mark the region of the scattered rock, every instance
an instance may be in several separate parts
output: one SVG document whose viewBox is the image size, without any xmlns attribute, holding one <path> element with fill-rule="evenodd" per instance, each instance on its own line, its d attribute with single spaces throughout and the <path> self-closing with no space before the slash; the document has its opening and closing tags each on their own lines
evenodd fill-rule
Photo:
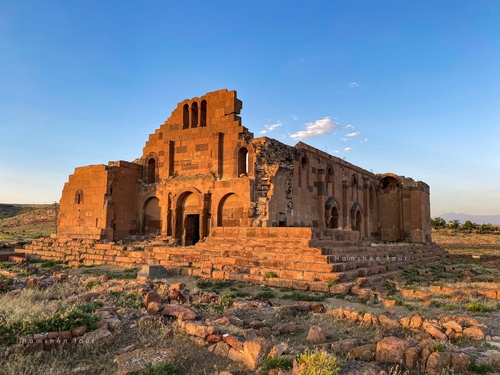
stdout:
<svg viewBox="0 0 500 375">
<path fill-rule="evenodd" d="M 319 343 L 324 342 L 326 341 L 326 337 L 321 327 L 317 326 L 312 326 L 309 330 L 308 337 L 307 335 L 307 340 L 312 342 Z"/>
<path fill-rule="evenodd" d="M 404 358 L 404 354 L 409 345 L 410 344 L 406 341 L 393 336 L 381 339 L 377 344 L 376 351 L 376 361 L 383 363 L 402 363 Z"/>
</svg>

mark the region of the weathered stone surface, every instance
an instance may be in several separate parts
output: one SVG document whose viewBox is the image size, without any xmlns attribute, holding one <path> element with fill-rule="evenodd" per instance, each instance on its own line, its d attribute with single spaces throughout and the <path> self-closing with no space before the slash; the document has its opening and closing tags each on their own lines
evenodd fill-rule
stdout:
<svg viewBox="0 0 500 375">
<path fill-rule="evenodd" d="M 471 363 L 470 355 L 469 355 L 462 353 L 451 353 L 451 368 L 455 370 L 456 371 L 465 371 L 469 370 Z"/>
<path fill-rule="evenodd" d="M 450 353 L 444 352 L 434 352 L 430 354 L 427 360 L 426 367 L 426 373 L 429 375 L 438 375 L 442 373 L 442 371 L 449 367 L 451 363 L 451 358 Z"/>
<path fill-rule="evenodd" d="M 402 363 L 404 359 L 404 354 L 410 344 L 406 341 L 393 336 L 382 339 L 382 340 L 377 343 L 376 352 L 376 361 L 383 363 Z"/>
<path fill-rule="evenodd" d="M 173 349 L 136 349 L 136 350 L 118 356 L 114 359 L 118 366 L 118 372 L 120 375 L 131 374 L 129 373 L 140 371 L 145 369 L 147 364 L 155 365 L 163 363 L 171 363 L 175 357 Z"/>
<path fill-rule="evenodd" d="M 423 320 L 420 315 L 414 315 L 411 317 L 410 324 L 410 328 L 414 329 L 418 329 L 422 326 L 423 322 Z"/>
<path fill-rule="evenodd" d="M 408 368 L 412 369 L 417 368 L 418 363 L 419 365 L 421 350 L 422 352 L 422 348 L 418 346 L 413 346 L 415 347 L 410 347 L 406 349 L 404 357 L 405 359 L 405 364 Z"/>
<path fill-rule="evenodd" d="M 177 305 L 169 305 L 165 307 L 161 310 L 161 314 L 165 315 L 178 318 L 182 320 L 196 320 L 197 318 L 197 313 L 191 309 L 183 306 Z"/>
<path fill-rule="evenodd" d="M 144 305 L 147 309 L 151 302 L 156 302 L 154 303 L 160 304 L 161 302 L 161 297 L 158 293 L 154 291 L 149 291 L 144 298 Z"/>
<path fill-rule="evenodd" d="M 385 315 L 382 314 L 378 316 L 379 323 L 383 326 L 391 330 L 398 329 L 400 328 L 400 325 L 399 321 L 390 318 Z"/>
<path fill-rule="evenodd" d="M 321 327 L 317 326 L 311 326 L 309 330 L 307 338 L 307 340 L 312 342 L 319 343 L 324 342 L 326 341 L 326 337 Z"/>
<path fill-rule="evenodd" d="M 238 351 L 243 351 L 244 349 L 244 345 L 242 341 L 233 335 L 226 334 L 224 335 L 223 336 L 223 340 L 229 345 L 233 348 Z"/>
<path fill-rule="evenodd" d="M 445 333 L 441 331 L 438 327 L 434 325 L 429 323 L 426 323 L 422 326 L 425 331 L 433 337 L 439 340 L 447 340 L 447 337 Z"/>
<path fill-rule="evenodd" d="M 451 329 L 456 332 L 460 334 L 463 330 L 462 326 L 456 322 L 452 320 L 444 323 L 442 323 L 442 325 L 443 327 L 447 329 Z"/>
<path fill-rule="evenodd" d="M 376 349 L 377 345 L 375 344 L 364 344 L 366 345 L 358 346 L 353 348 L 347 353 L 347 357 L 350 359 L 355 359 L 364 361 L 368 362 L 369 361 L 373 361 L 375 358 Z"/>
<path fill-rule="evenodd" d="M 164 266 L 158 265 L 144 265 L 138 273 L 137 276 L 140 277 L 146 277 L 150 279 L 164 278 L 168 278 L 168 273 Z"/>
<path fill-rule="evenodd" d="M 277 323 L 277 324 L 273 326 L 272 330 L 275 331 L 277 331 L 283 334 L 295 333 L 297 328 L 297 327 L 296 323 L 292 322 L 288 322 L 290 323 Z"/>
<path fill-rule="evenodd" d="M 350 351 L 352 349 L 360 345 L 358 340 L 354 338 L 350 338 L 352 339 L 347 339 L 339 340 L 335 342 L 331 343 L 331 349 L 333 352 L 340 353 L 346 353 Z"/>
<path fill-rule="evenodd" d="M 81 326 L 71 330 L 71 333 L 74 338 L 75 337 L 83 336 L 84 334 L 88 332 L 88 328 L 85 326 Z"/>
<path fill-rule="evenodd" d="M 264 357 L 269 353 L 273 346 L 267 341 L 263 339 L 259 339 L 251 341 L 244 343 L 244 360 L 248 367 L 254 370 L 261 364 Z"/>
<path fill-rule="evenodd" d="M 470 326 L 472 327 L 465 328 L 463 331 L 463 335 L 468 338 L 475 340 L 484 340 L 485 336 L 484 332 L 478 327 L 476 326 Z"/>
</svg>

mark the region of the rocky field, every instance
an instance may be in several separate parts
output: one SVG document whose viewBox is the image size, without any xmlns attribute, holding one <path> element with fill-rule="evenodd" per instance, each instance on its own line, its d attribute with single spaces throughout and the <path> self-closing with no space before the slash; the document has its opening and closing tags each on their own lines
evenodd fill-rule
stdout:
<svg viewBox="0 0 500 375">
<path fill-rule="evenodd" d="M 332 284 L 331 293 L 314 293 L 226 281 L 206 280 L 171 274 L 164 278 L 151 279 L 137 274 L 138 270 L 106 267 L 83 267 L 72 269 L 53 261 L 29 260 L 13 257 L 0 263 L 0 374 L 269 374 L 428 374 L 432 375 L 490 373 L 500 372 L 500 297 L 499 260 L 491 254 L 474 257 L 457 252 L 446 264 L 408 269 L 401 280 L 390 280 L 377 287 L 365 287 L 356 282 Z"/>
</svg>

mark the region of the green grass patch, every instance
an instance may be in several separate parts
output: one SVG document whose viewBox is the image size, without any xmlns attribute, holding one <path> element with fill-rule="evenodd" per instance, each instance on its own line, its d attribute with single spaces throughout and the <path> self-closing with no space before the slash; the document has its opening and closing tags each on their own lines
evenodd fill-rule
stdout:
<svg viewBox="0 0 500 375">
<path fill-rule="evenodd" d="M 493 311 L 495 310 L 495 308 L 486 306 L 486 305 L 480 302 L 470 302 L 465 305 L 465 310 L 473 312 L 483 313 Z"/>
<path fill-rule="evenodd" d="M 268 375 L 270 371 L 270 370 L 277 369 L 288 370 L 292 368 L 293 364 L 289 359 L 280 356 L 274 355 L 276 356 L 267 356 L 263 359 L 262 364 L 262 374 L 264 375 Z"/>
<path fill-rule="evenodd" d="M 275 297 L 275 294 L 271 291 L 260 291 L 256 296 L 260 298 L 270 299 Z"/>
<path fill-rule="evenodd" d="M 143 307 L 143 296 L 139 293 L 129 293 L 125 294 L 121 292 L 109 292 L 114 301 L 115 306 L 119 307 L 130 308 L 135 308 L 139 309 Z"/>
<path fill-rule="evenodd" d="M 0 324 L 0 344 L 8 346 L 16 342 L 25 335 L 44 332 L 56 332 L 70 330 L 80 326 L 86 326 L 91 331 L 97 329 L 97 323 L 100 318 L 84 312 L 77 306 L 65 310 L 59 311 L 48 317 L 40 319 L 27 319 L 12 321 Z"/>
<path fill-rule="evenodd" d="M 312 295 L 304 293 L 298 292 L 293 292 L 290 294 L 286 294 L 281 297 L 283 299 L 287 299 L 297 301 L 302 301 L 319 302 L 323 301 L 326 297 L 322 295 Z"/>
<path fill-rule="evenodd" d="M 266 279 L 275 278 L 279 276 L 274 272 L 267 272 L 266 274 L 265 272 L 264 279 Z"/>
</svg>

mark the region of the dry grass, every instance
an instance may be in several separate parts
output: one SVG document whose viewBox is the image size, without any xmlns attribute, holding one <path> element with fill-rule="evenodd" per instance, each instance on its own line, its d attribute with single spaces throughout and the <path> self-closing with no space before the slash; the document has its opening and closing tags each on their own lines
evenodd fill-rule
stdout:
<svg viewBox="0 0 500 375">
<path fill-rule="evenodd" d="M 7 321 L 20 320 L 36 317 L 40 318 L 44 316 L 49 316 L 60 310 L 70 307 L 70 305 L 65 301 L 67 297 L 81 292 L 85 290 L 83 285 L 71 282 L 55 284 L 45 289 L 30 289 L 24 288 L 15 296 L 5 294 L 0 296 L 0 313 Z"/>
</svg>

